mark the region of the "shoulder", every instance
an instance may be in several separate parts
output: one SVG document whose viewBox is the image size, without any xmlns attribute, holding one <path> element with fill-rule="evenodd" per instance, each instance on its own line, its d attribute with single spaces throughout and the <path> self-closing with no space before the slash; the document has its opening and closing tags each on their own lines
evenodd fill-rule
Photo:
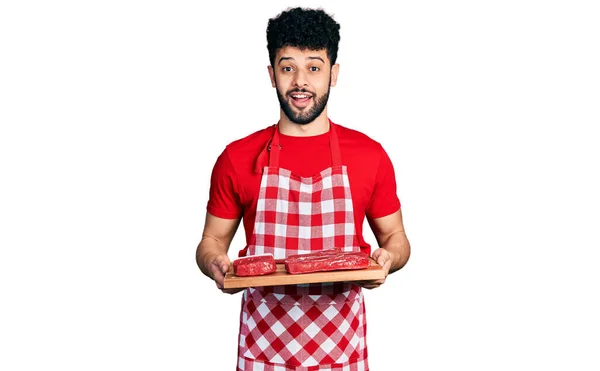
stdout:
<svg viewBox="0 0 600 371">
<path fill-rule="evenodd" d="M 234 162 L 238 159 L 243 159 L 249 157 L 254 158 L 265 146 L 272 137 L 275 124 L 268 127 L 263 129 L 262 129 L 230 143 L 225 147 L 225 152 L 230 159 Z"/>
<path fill-rule="evenodd" d="M 357 152 L 362 156 L 379 158 L 383 151 L 383 147 L 379 142 L 362 132 L 337 124 L 336 124 L 336 132 L 339 138 L 340 146 L 344 151 L 351 152 Z"/>
<path fill-rule="evenodd" d="M 241 151 L 245 150 L 249 147 L 256 147 L 264 146 L 267 141 L 272 137 L 275 124 L 265 128 L 257 131 L 242 138 L 236 140 L 227 145 L 227 149 L 231 151 Z"/>
</svg>

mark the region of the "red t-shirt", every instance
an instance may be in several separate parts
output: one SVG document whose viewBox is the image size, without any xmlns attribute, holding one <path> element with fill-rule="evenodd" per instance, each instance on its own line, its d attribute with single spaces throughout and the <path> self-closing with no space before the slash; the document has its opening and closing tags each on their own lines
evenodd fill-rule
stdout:
<svg viewBox="0 0 600 371">
<path fill-rule="evenodd" d="M 246 237 L 246 244 L 250 243 L 255 221 L 256 209 L 263 167 L 268 165 L 268 153 L 265 147 L 273 135 L 275 124 L 228 145 L 216 161 L 211 178 L 210 197 L 207 207 L 209 213 L 220 218 L 235 219 L 243 216 L 243 221 Z M 358 240 L 362 251 L 370 255 L 370 246 L 363 238 L 363 224 L 365 216 L 370 219 L 386 216 L 395 212 L 401 207 L 396 191 L 395 175 L 392 163 L 381 145 L 364 134 L 336 124 L 336 131 L 339 141 L 342 164 L 346 166 L 353 202 L 355 225 Z M 280 134 L 280 167 L 287 169 L 302 177 L 312 176 L 332 166 L 331 152 L 329 145 L 329 133 L 307 137 L 299 137 Z M 240 252 L 240 256 L 245 255 L 245 248 Z"/>
</svg>

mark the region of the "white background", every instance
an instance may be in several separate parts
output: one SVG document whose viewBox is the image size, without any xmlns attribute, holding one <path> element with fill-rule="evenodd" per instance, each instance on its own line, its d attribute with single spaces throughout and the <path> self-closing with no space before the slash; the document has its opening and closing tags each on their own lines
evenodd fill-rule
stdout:
<svg viewBox="0 0 600 371">
<path fill-rule="evenodd" d="M 294 2 L 269 2 L 123 1 L 5 1 L 0 7 L 0 370 L 234 370 L 240 297 L 223 295 L 197 269 L 193 255 L 201 235 L 212 165 L 227 143 L 276 122 L 279 107 L 267 75 L 266 21 Z M 366 292 L 371 370 L 600 370 L 599 269 L 599 135 L 593 130 L 600 122 L 600 14 L 592 1 L 509 1 L 451 1 L 379 2 L 301 2 L 306 6 L 323 5 L 341 25 L 339 85 L 331 93 L 329 112 L 333 121 L 364 132 L 384 145 L 396 168 L 398 191 L 413 252 L 410 263 L 379 289 Z M 230 251 L 232 258 L 244 244 L 241 228 Z"/>
</svg>

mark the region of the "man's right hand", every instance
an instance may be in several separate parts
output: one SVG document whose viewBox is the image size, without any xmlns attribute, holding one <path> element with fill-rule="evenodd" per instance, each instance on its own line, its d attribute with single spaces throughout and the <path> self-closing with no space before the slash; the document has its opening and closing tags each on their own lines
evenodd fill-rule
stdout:
<svg viewBox="0 0 600 371">
<path fill-rule="evenodd" d="M 227 254 L 231 242 L 241 220 L 241 218 L 235 219 L 225 219 L 217 217 L 207 213 L 205 225 L 201 240 L 196 251 L 196 261 L 202 273 L 214 280 L 217 286 L 222 292 L 232 294 L 240 291 L 243 289 L 224 289 L 224 279 L 226 274 L 230 267 L 231 262 Z"/>
<path fill-rule="evenodd" d="M 208 269 L 211 277 L 215 282 L 217 287 L 224 293 L 233 294 L 238 292 L 242 290 L 241 288 L 231 289 L 224 289 L 224 280 L 225 276 L 228 271 L 231 264 L 229 257 L 225 254 L 220 254 L 213 256 L 209 257 L 207 264 Z"/>
</svg>

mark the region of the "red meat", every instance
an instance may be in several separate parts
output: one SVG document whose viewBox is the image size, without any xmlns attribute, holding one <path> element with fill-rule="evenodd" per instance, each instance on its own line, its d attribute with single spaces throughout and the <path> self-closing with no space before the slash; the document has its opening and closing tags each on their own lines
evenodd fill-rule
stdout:
<svg viewBox="0 0 600 371">
<path fill-rule="evenodd" d="M 312 253 L 289 256 L 285 261 L 285 267 L 287 272 L 291 274 L 296 274 L 323 271 L 345 270 L 362 269 L 369 267 L 370 263 L 369 256 L 361 252 L 344 252 L 339 249 L 330 249 Z"/>
<path fill-rule="evenodd" d="M 263 255 L 249 256 L 236 259 L 233 263 L 234 273 L 238 276 L 253 276 L 264 275 L 269 274 L 275 272 L 277 268 L 273 255 L 269 254 Z"/>
</svg>

